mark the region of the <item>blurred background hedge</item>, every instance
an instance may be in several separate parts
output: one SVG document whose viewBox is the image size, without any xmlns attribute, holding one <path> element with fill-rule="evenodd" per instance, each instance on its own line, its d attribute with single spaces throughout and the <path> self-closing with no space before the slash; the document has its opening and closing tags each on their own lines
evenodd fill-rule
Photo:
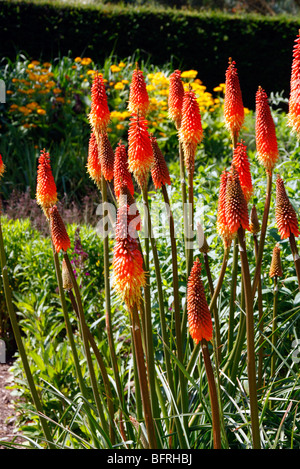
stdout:
<svg viewBox="0 0 300 469">
<path fill-rule="evenodd" d="M 112 53 L 120 57 L 125 57 L 139 50 L 141 58 L 159 66 L 171 60 L 175 68 L 195 69 L 199 71 L 199 75 L 209 90 L 224 80 L 229 56 L 237 62 L 245 106 L 253 109 L 255 104 L 255 92 L 260 84 L 267 92 L 283 92 L 288 96 L 293 43 L 300 26 L 299 18 L 289 16 L 261 16 L 249 14 L 231 15 L 226 13 L 163 9 L 142 6 L 138 8 L 126 8 L 115 5 L 82 5 L 78 2 L 77 6 L 63 5 L 52 2 L 41 2 L 37 3 L 0 1 L 0 56 L 13 59 L 19 51 L 23 50 L 33 58 L 47 60 L 70 53 L 74 56 L 90 56 L 94 60 L 100 62 Z"/>
</svg>

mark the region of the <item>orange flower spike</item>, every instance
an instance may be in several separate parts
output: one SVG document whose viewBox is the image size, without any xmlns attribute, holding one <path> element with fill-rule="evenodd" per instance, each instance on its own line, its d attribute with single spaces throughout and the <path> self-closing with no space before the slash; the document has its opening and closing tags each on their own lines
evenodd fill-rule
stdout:
<svg viewBox="0 0 300 469">
<path fill-rule="evenodd" d="M 128 161 L 127 152 L 125 145 L 120 141 L 115 151 L 114 162 L 114 189 L 117 199 L 119 199 L 121 191 L 121 186 L 125 185 L 132 196 L 134 195 L 134 187 L 131 175 L 129 171 L 128 165 Z"/>
<path fill-rule="evenodd" d="M 138 67 L 133 71 L 132 80 L 130 86 L 128 109 L 131 114 L 136 113 L 139 111 L 141 115 L 146 116 L 149 106 L 149 98 L 143 73 Z"/>
<path fill-rule="evenodd" d="M 58 254 L 62 249 L 65 253 L 71 246 L 70 240 L 68 235 L 63 221 L 59 213 L 56 205 L 55 205 L 49 209 L 50 225 L 51 234 L 53 243 L 56 251 Z"/>
<path fill-rule="evenodd" d="M 142 117 L 138 114 L 133 115 L 130 121 L 128 136 L 128 164 L 129 170 L 133 173 L 135 178 L 141 189 L 147 184 L 148 176 L 154 161 L 153 151 L 148 130 L 147 120 Z"/>
<path fill-rule="evenodd" d="M 285 189 L 283 181 L 278 174 L 276 182 L 276 193 L 275 214 L 276 222 L 279 232 L 281 239 L 289 238 L 292 233 L 297 238 L 299 235 L 299 230 L 297 216 L 295 210 L 290 202 Z"/>
<path fill-rule="evenodd" d="M 290 87 L 289 107 L 288 118 L 288 124 L 296 134 L 298 139 L 300 138 L 300 103 L 299 99 L 300 91 L 300 30 L 298 35 L 297 35 L 293 49 L 293 58 L 291 74 Z"/>
<path fill-rule="evenodd" d="M 5 171 L 5 166 L 2 159 L 2 155 L 0 153 L 0 177 L 2 177 Z"/>
<path fill-rule="evenodd" d="M 269 274 L 270 279 L 271 278 L 276 277 L 283 277 L 282 266 L 281 262 L 280 251 L 281 251 L 279 243 L 276 243 L 275 248 L 274 246 Z"/>
<path fill-rule="evenodd" d="M 189 276 L 187 288 L 187 307 L 189 331 L 192 338 L 196 344 L 203 339 L 208 341 L 212 340 L 213 334 L 213 327 L 210 313 L 206 298 L 203 284 L 201 276 L 201 264 L 198 258 L 197 258 L 194 263 Z"/>
<path fill-rule="evenodd" d="M 234 165 L 230 174 L 229 172 L 226 188 L 226 202 L 225 206 L 226 218 L 227 225 L 231 233 L 236 233 L 240 226 L 245 229 L 249 230 L 249 216 L 247 207 L 247 203 L 244 196 L 241 186 L 240 182 L 239 175 Z"/>
<path fill-rule="evenodd" d="M 167 184 L 171 185 L 170 177 L 167 165 L 164 157 L 158 145 L 157 140 L 154 136 L 150 136 L 150 139 L 152 146 L 154 158 L 154 164 L 151 169 L 151 173 L 153 182 L 156 189 L 162 188 L 160 187 Z"/>
<path fill-rule="evenodd" d="M 203 132 L 200 112 L 198 103 L 194 92 L 190 89 L 184 93 L 182 109 L 182 116 L 181 125 L 178 133 L 179 135 L 179 139 L 182 143 L 185 160 L 185 165 L 189 173 L 193 173 L 194 169 L 195 157 L 197 146 L 202 140 L 203 136 Z"/>
<path fill-rule="evenodd" d="M 268 172 L 272 171 L 278 159 L 278 147 L 275 126 L 271 113 L 266 92 L 259 86 L 256 96 L 256 145 L 258 161 L 263 165 Z"/>
<path fill-rule="evenodd" d="M 114 152 L 111 146 L 107 133 L 104 133 L 100 134 L 98 139 L 99 157 L 102 173 L 106 181 L 110 181 L 114 178 Z"/>
<path fill-rule="evenodd" d="M 240 141 L 236 146 L 233 151 L 233 156 L 232 165 L 234 165 L 239 174 L 240 181 L 243 192 L 247 203 L 248 203 L 253 193 L 253 188 L 250 169 L 250 166 L 247 153 L 247 148 L 243 141 Z"/>
<path fill-rule="evenodd" d="M 141 290 L 145 285 L 146 280 L 143 268 L 143 258 L 136 238 L 130 236 L 128 231 L 131 219 L 128 215 L 128 205 L 123 205 L 118 211 L 116 230 L 116 244 L 114 248 L 113 261 L 113 284 L 116 291 L 125 303 L 129 309 L 135 304 L 139 304 L 141 297 Z"/>
<path fill-rule="evenodd" d="M 90 137 L 89 144 L 87 164 L 87 170 L 92 180 L 96 183 L 98 187 L 100 187 L 101 181 L 101 176 L 102 176 L 100 160 L 99 156 L 98 145 L 96 137 L 94 133 L 92 133 Z"/>
<path fill-rule="evenodd" d="M 244 122 L 244 109 L 241 89 L 240 86 L 237 70 L 235 66 L 236 64 L 230 57 L 229 61 L 229 65 L 226 71 L 225 85 L 224 108 L 224 118 L 226 127 L 230 133 L 234 146 L 236 144 L 240 130 Z"/>
<path fill-rule="evenodd" d="M 40 155 L 37 173 L 37 177 L 36 198 L 37 202 L 45 212 L 52 206 L 57 202 L 57 191 L 54 179 L 51 168 L 50 161 L 50 155 L 44 150 L 42 150 Z"/>
<path fill-rule="evenodd" d="M 92 129 L 95 133 L 97 138 L 100 133 L 105 132 L 108 124 L 110 120 L 110 112 L 108 106 L 107 97 L 103 78 L 101 74 L 96 74 L 93 81 L 91 89 L 91 110 L 89 116 L 89 121 Z"/>
<path fill-rule="evenodd" d="M 224 170 L 221 176 L 220 181 L 219 198 L 218 202 L 217 221 L 217 229 L 219 236 L 223 239 L 224 247 L 226 248 L 230 247 L 233 237 L 234 237 L 228 227 L 226 219 L 226 189 L 228 177 L 228 172 Z"/>
<path fill-rule="evenodd" d="M 169 118 L 173 121 L 177 130 L 180 128 L 182 116 L 182 109 L 184 93 L 184 89 L 183 84 L 181 78 L 181 73 L 179 70 L 175 70 L 169 77 L 169 84 L 168 107 L 168 114 Z"/>
</svg>

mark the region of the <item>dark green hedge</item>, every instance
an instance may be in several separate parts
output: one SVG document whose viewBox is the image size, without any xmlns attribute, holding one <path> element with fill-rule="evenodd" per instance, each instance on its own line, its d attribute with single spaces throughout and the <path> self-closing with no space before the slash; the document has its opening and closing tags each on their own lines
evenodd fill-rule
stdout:
<svg viewBox="0 0 300 469">
<path fill-rule="evenodd" d="M 253 16 L 239 17 L 220 14 L 198 14 L 189 12 L 154 10 L 147 9 L 93 8 L 57 7 L 51 3 L 42 5 L 0 1 L 0 55 L 12 58 L 22 49 L 33 58 L 47 60 L 70 52 L 75 56 L 80 55 L 89 56 L 99 62 L 113 52 L 120 58 L 124 58 L 134 53 L 138 48 L 141 52 L 141 58 L 150 59 L 153 64 L 161 65 L 173 59 L 173 66 L 183 69 L 192 68 L 199 70 L 199 77 L 209 89 L 224 81 L 228 58 L 232 57 L 237 63 L 245 105 L 253 108 L 257 88 L 260 84 L 268 92 L 285 90 L 285 96 L 289 94 L 289 85 L 293 43 L 299 29 L 300 21 L 296 19 L 255 17 Z"/>
</svg>

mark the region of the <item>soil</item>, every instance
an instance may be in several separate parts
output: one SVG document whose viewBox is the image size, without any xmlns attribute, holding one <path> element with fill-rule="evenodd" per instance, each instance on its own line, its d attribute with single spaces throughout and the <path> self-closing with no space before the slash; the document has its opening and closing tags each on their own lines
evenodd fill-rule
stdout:
<svg viewBox="0 0 300 469">
<path fill-rule="evenodd" d="M 9 388 L 12 381 L 12 375 L 9 370 L 12 365 L 12 362 L 8 362 L 6 363 L 0 363 L 0 449 L 4 449 L 8 448 L 2 445 L 1 446 L 1 442 L 12 442 L 15 448 L 19 444 L 24 444 L 25 440 L 16 434 L 15 423 L 16 418 L 14 412 L 13 397 Z M 17 448 L 20 449 L 20 446 Z"/>
</svg>

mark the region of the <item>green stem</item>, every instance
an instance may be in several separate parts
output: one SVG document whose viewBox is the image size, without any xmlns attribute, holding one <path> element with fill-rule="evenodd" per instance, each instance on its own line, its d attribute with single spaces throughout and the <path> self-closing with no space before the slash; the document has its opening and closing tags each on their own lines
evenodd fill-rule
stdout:
<svg viewBox="0 0 300 469">
<path fill-rule="evenodd" d="M 187 190 L 186 185 L 185 170 L 184 157 L 182 144 L 183 143 L 179 142 L 179 151 L 180 173 L 181 186 L 182 206 L 183 210 L 184 230 L 184 237 L 185 253 L 186 261 L 188 260 L 187 239 L 188 227 L 188 223 L 187 200 Z M 188 275 L 188 263 L 186 264 L 187 268 L 187 277 Z"/>
<path fill-rule="evenodd" d="M 293 256 L 296 272 L 297 277 L 298 281 L 298 287 L 300 291 L 300 260 L 294 234 L 292 233 L 291 232 L 289 239 L 291 249 Z"/>
<path fill-rule="evenodd" d="M 187 271 L 187 277 L 189 277 L 193 264 L 193 250 L 194 228 L 194 202 L 193 179 L 193 173 L 191 170 L 188 174 L 188 208 L 189 206 L 188 213 L 188 248 Z"/>
<path fill-rule="evenodd" d="M 212 415 L 213 437 L 214 445 L 214 449 L 221 449 L 221 440 L 220 419 L 218 397 L 214 376 L 213 370 L 208 349 L 207 341 L 204 339 L 202 339 L 201 344 L 202 351 L 206 372 L 209 388 Z"/>
<path fill-rule="evenodd" d="M 276 359 L 276 351 L 275 351 L 277 339 L 277 333 L 276 335 L 277 327 L 277 314 L 278 292 L 278 280 L 276 275 L 274 278 L 273 303 L 273 310 L 272 331 L 272 336 L 271 341 L 272 345 L 271 364 L 271 378 L 274 377 L 275 373 Z"/>
<path fill-rule="evenodd" d="M 44 435 L 49 449 L 55 449 L 51 433 L 49 429 L 47 420 L 43 416 L 43 407 L 38 395 L 28 361 L 19 326 L 12 300 L 11 293 L 7 271 L 6 257 L 4 247 L 1 220 L 0 222 L 0 254 L 3 284 L 3 285 L 8 312 L 14 335 L 25 373 L 28 384 L 36 410 L 38 414 Z"/>
<path fill-rule="evenodd" d="M 236 297 L 237 276 L 238 270 L 238 243 L 237 238 L 234 239 L 233 256 L 232 266 L 231 285 L 230 304 L 229 311 L 228 334 L 228 354 L 232 350 L 233 342 L 234 320 L 235 305 Z"/>
<path fill-rule="evenodd" d="M 262 385 L 262 374 L 263 364 L 264 350 L 263 343 L 264 345 L 263 332 L 264 327 L 263 318 L 263 310 L 262 291 L 262 287 L 261 274 L 258 281 L 258 304 L 259 320 L 259 324 L 260 336 L 259 340 L 258 363 L 258 377 L 257 381 L 259 389 Z M 256 234 L 253 235 L 255 250 L 255 257 L 257 262 L 258 250 L 258 242 Z"/>
<path fill-rule="evenodd" d="M 261 271 L 261 266 L 265 241 L 267 225 L 269 213 L 271 199 L 272 183 L 272 171 L 267 171 L 267 183 L 265 203 L 262 224 L 261 229 L 259 246 L 257 256 L 256 267 L 254 275 L 252 286 L 252 296 L 255 296 L 256 289 L 258 285 Z"/>
<path fill-rule="evenodd" d="M 259 424 L 258 410 L 256 377 L 255 356 L 254 335 L 253 303 L 253 301 L 250 274 L 245 241 L 245 234 L 243 229 L 241 226 L 238 230 L 238 238 L 240 249 L 240 254 L 245 298 L 246 312 L 246 322 L 247 344 L 247 365 L 249 389 L 250 405 L 251 421 L 252 433 L 253 449 L 260 449 L 261 445 L 260 441 Z"/>
</svg>

